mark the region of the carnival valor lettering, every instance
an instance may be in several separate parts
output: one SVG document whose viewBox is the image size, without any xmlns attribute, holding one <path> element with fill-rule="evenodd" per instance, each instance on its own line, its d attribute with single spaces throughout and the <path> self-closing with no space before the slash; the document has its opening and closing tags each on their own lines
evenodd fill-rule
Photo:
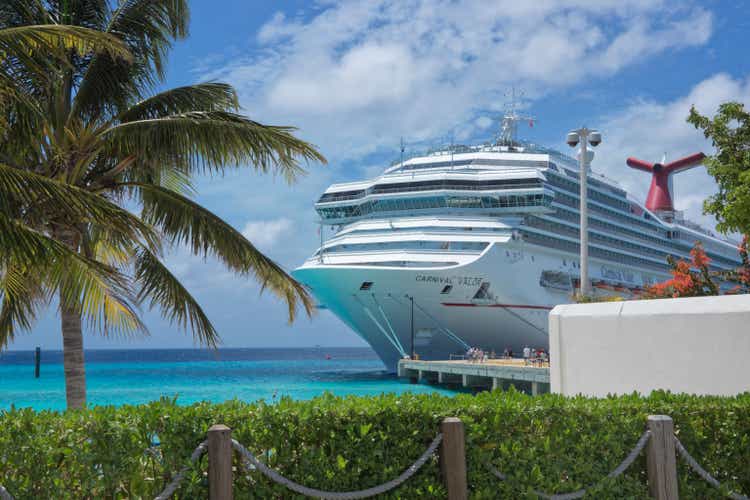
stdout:
<svg viewBox="0 0 750 500">
<path fill-rule="evenodd" d="M 418 274 L 414 279 L 418 282 L 423 282 L 441 284 L 451 285 L 476 286 L 482 285 L 482 277 L 473 277 L 459 276 L 447 277 L 427 275 Z"/>
</svg>

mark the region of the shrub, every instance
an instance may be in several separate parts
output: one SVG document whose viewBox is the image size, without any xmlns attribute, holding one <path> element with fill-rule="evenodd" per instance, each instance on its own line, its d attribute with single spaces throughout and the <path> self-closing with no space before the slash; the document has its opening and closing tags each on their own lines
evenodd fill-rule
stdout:
<svg viewBox="0 0 750 500">
<path fill-rule="evenodd" d="M 287 477 L 312 487 L 340 491 L 366 488 L 391 480 L 413 462 L 433 439 L 444 416 L 459 416 L 466 424 L 468 474 L 472 498 L 533 498 L 532 489 L 563 494 L 600 481 L 626 456 L 644 430 L 648 414 L 671 414 L 681 441 L 707 470 L 734 491 L 750 492 L 750 393 L 730 398 L 655 393 L 647 398 L 635 395 L 597 399 L 551 395 L 533 397 L 512 391 L 448 397 L 437 395 L 384 395 L 372 398 L 323 396 L 306 402 L 283 399 L 275 404 L 230 401 L 220 404 L 200 403 L 182 407 L 169 398 L 139 406 L 105 407 L 62 412 L 13 409 L 0 413 L 0 481 L 18 500 L 29 498 L 152 498 L 185 463 L 212 423 L 225 423 L 233 429 L 233 436 Z M 621 478 L 603 481 L 590 493 L 589 498 L 647 498 L 645 460 L 642 455 Z M 411 480 L 386 497 L 390 498 L 445 498 L 437 460 L 430 460 Z M 249 473 L 235 472 L 235 498 L 289 498 L 295 495 L 257 473 Z M 721 493 L 700 480 L 681 463 L 679 467 L 680 492 L 684 498 L 721 498 Z M 206 456 L 191 470 L 175 498 L 203 498 L 208 495 L 205 479 Z M 487 470 L 486 463 L 491 463 L 508 475 L 508 481 L 500 482 Z M 154 441 L 159 441 L 161 460 L 143 453 Z"/>
</svg>

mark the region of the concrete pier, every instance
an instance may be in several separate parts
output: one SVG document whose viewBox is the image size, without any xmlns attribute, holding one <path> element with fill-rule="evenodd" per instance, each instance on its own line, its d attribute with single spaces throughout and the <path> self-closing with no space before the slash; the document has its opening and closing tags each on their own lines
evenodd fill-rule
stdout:
<svg viewBox="0 0 750 500">
<path fill-rule="evenodd" d="M 402 378 L 416 379 L 421 382 L 460 385 L 464 387 L 492 389 L 501 389 L 512 384 L 519 390 L 526 390 L 534 395 L 549 392 L 550 382 L 549 365 L 528 365 L 521 359 L 493 359 L 482 362 L 471 362 L 463 360 L 433 361 L 404 359 L 399 361 L 398 368 L 398 376 Z"/>
</svg>

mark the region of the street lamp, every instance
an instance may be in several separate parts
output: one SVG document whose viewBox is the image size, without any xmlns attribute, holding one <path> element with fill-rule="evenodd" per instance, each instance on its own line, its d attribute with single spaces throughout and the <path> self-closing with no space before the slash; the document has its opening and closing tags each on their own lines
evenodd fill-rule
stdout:
<svg viewBox="0 0 750 500">
<path fill-rule="evenodd" d="M 580 170 L 579 178 L 580 186 L 580 290 L 581 295 L 585 296 L 590 294 L 590 285 L 588 273 L 588 212 L 587 199 L 588 195 L 587 186 L 588 168 L 590 163 L 594 156 L 594 152 L 588 149 L 588 144 L 594 147 L 598 146 L 602 142 L 601 135 L 598 131 L 584 127 L 577 130 L 571 131 L 567 136 L 567 142 L 569 146 L 575 147 L 580 143 L 581 146 L 578 155 Z"/>
</svg>

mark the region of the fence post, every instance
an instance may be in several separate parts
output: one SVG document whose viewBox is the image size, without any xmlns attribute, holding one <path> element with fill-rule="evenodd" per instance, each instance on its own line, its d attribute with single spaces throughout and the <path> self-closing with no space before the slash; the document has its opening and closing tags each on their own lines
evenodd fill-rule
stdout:
<svg viewBox="0 0 750 500">
<path fill-rule="evenodd" d="M 651 433 L 647 449 L 647 464 L 649 488 L 651 496 L 657 500 L 675 500 L 679 499 L 678 490 L 673 421 L 671 417 L 663 415 L 650 415 L 648 419 L 648 428 Z"/>
<path fill-rule="evenodd" d="M 233 496 L 232 457 L 231 429 L 225 425 L 219 424 L 211 427 L 208 431 L 208 446 L 209 468 L 208 472 L 209 488 L 209 500 L 232 500 Z"/>
<path fill-rule="evenodd" d="M 440 460 L 441 470 L 448 496 L 448 500 L 467 500 L 467 482 L 465 448 L 465 441 L 464 426 L 460 419 L 453 417 L 448 417 L 443 420 L 441 424 L 442 441 L 440 451 Z"/>
</svg>

